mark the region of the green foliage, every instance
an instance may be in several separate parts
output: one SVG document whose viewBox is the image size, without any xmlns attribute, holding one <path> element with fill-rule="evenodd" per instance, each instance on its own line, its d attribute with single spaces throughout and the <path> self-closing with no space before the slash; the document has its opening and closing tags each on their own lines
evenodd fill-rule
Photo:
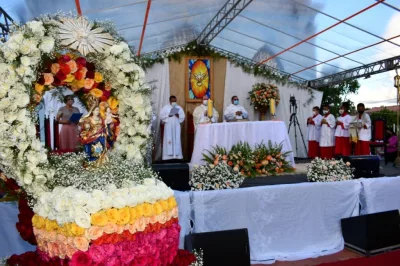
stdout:
<svg viewBox="0 0 400 266">
<path fill-rule="evenodd" d="M 218 146 L 213 147 L 212 151 L 210 151 L 206 150 L 206 151 L 208 154 L 203 153 L 203 161 L 204 161 L 210 164 L 213 164 L 215 160 L 219 160 L 220 156 L 221 158 L 225 155 L 226 157 L 228 153 L 227 153 L 226 149 L 217 145 Z"/>
<path fill-rule="evenodd" d="M 317 90 L 323 91 L 323 96 L 322 103 L 329 103 L 331 106 L 331 114 L 338 114 L 339 108 L 343 102 L 348 102 L 350 107 L 350 111 L 355 109 L 355 104 L 347 98 L 350 94 L 357 94 L 359 89 L 360 85 L 357 80 L 352 80 L 348 81 L 345 81 L 339 84 L 330 86 L 322 87 Z"/>
<path fill-rule="evenodd" d="M 393 124 L 397 125 L 397 113 L 394 111 L 390 110 L 385 107 L 386 108 L 384 108 L 378 112 L 377 112 L 370 114 L 371 119 L 373 120 L 378 119 L 380 118 L 385 119 L 387 127 L 392 127 Z"/>
</svg>

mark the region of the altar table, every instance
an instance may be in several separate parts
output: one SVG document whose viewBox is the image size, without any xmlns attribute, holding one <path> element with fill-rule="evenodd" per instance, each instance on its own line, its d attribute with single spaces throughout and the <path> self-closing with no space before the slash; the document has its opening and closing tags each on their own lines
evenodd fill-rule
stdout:
<svg viewBox="0 0 400 266">
<path fill-rule="evenodd" d="M 198 125 L 195 137 L 194 146 L 191 162 L 191 166 L 204 164 L 203 157 L 203 153 L 207 150 L 211 151 L 213 147 L 218 146 L 223 147 L 230 151 L 232 146 L 236 144 L 240 141 L 247 142 L 252 146 L 262 143 L 267 144 L 270 139 L 273 144 L 278 144 L 283 143 L 283 152 L 292 151 L 291 143 L 288 134 L 287 129 L 283 121 L 256 121 L 254 122 L 217 123 L 213 124 L 204 124 Z M 293 153 L 290 153 L 287 158 L 293 167 L 295 167 Z"/>
</svg>

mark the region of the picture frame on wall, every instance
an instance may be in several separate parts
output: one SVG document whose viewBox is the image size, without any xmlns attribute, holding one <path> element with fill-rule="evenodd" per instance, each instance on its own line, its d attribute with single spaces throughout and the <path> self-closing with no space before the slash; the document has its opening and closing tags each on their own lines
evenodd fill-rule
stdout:
<svg viewBox="0 0 400 266">
<path fill-rule="evenodd" d="M 213 99 L 213 61 L 211 57 L 203 57 L 187 56 L 185 59 L 185 64 L 186 102 L 202 102 L 203 97 L 206 95 L 211 99 Z"/>
</svg>

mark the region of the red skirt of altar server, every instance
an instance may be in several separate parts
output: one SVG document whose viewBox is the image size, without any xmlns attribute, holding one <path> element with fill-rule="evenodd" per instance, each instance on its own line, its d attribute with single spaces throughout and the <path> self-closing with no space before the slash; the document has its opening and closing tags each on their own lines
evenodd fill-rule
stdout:
<svg viewBox="0 0 400 266">
<path fill-rule="evenodd" d="M 370 142 L 368 141 L 361 141 L 359 140 L 356 144 L 355 155 L 370 155 Z"/>
<path fill-rule="evenodd" d="M 351 147 L 350 138 L 348 137 L 336 137 L 335 140 L 335 155 L 348 156 L 352 155 L 351 154 Z"/>
<path fill-rule="evenodd" d="M 319 156 L 319 142 L 315 141 L 308 141 L 308 157 L 311 158 L 315 158 Z"/>
<path fill-rule="evenodd" d="M 323 159 L 330 159 L 334 158 L 334 152 L 335 148 L 333 147 L 320 147 L 320 157 Z"/>
</svg>

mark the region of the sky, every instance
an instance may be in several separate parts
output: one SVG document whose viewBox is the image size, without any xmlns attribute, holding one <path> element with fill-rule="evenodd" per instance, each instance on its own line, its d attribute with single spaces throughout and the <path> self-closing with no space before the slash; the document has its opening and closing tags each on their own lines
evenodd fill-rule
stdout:
<svg viewBox="0 0 400 266">
<path fill-rule="evenodd" d="M 275 54 L 307 37 L 328 27 L 341 20 L 376 2 L 375 0 L 253 0 L 210 44 L 252 59 L 260 50 L 267 47 L 268 53 Z M 291 74 L 301 71 L 297 75 L 307 80 L 313 79 L 384 59 L 400 55 L 400 38 L 393 39 L 399 46 L 388 43 L 384 43 L 301 72 L 305 68 L 380 41 L 377 37 L 344 24 L 339 25 L 296 47 L 274 59 L 283 71 Z M 151 8 L 142 52 L 147 52 L 178 44 L 184 44 L 195 38 L 226 0 L 153 0 Z M 91 19 L 109 19 L 114 20 L 119 31 L 131 45 L 137 46 L 140 38 L 145 10 L 147 3 L 143 0 L 81 0 L 82 12 Z M 400 12 L 384 5 L 380 4 L 347 21 L 348 23 L 386 39 L 400 34 Z M 362 101 L 369 107 L 396 104 L 396 91 L 393 85 L 394 71 L 376 75 L 368 79 L 359 79 L 361 86 L 358 95 L 350 95 L 349 99 L 357 103 Z M 0 4 L 17 22 L 45 12 L 53 13 L 59 10 L 76 12 L 76 8 L 73 0 L 0 0 Z M 385 2 L 400 8 L 400 0 L 385 0 Z M 321 11 L 335 18 L 330 17 L 316 11 Z"/>
</svg>

